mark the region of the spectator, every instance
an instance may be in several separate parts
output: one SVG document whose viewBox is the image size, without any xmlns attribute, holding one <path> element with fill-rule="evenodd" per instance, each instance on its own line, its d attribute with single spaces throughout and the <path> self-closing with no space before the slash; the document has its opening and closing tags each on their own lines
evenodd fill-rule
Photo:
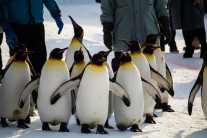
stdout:
<svg viewBox="0 0 207 138">
<path fill-rule="evenodd" d="M 163 33 L 166 38 L 164 42 L 165 44 L 169 42 L 172 36 L 170 27 L 169 14 L 167 8 L 167 4 L 166 0 L 135 0 L 137 1 L 131 0 L 102 0 L 101 5 L 102 14 L 100 18 L 103 26 L 104 38 L 104 43 L 108 49 L 113 49 L 115 53 L 115 57 L 112 61 L 112 67 L 115 72 L 119 66 L 119 62 L 118 58 L 121 50 L 128 51 L 128 46 L 118 39 L 134 40 L 139 42 L 143 47 L 144 43 L 145 37 L 150 34 L 155 34 L 159 33 L 158 23 L 160 23 L 163 29 Z"/>
<path fill-rule="evenodd" d="M 6 37 L 6 41 L 10 49 L 10 55 L 11 55 L 15 52 L 14 47 L 10 42 L 9 40 L 12 40 L 16 42 L 22 43 L 26 45 L 29 51 L 34 51 L 34 53 L 29 55 L 30 60 L 33 65 L 35 71 L 39 74 L 41 73 L 41 70 L 45 62 L 47 57 L 47 53 L 45 43 L 45 33 L 43 21 L 43 6 L 44 4 L 51 14 L 52 17 L 54 18 L 59 29 L 58 34 L 60 34 L 63 27 L 63 23 L 61 19 L 60 9 L 59 9 L 57 4 L 55 0 L 1 0 L 0 3 L 0 24 L 2 27 Z"/>
<path fill-rule="evenodd" d="M 193 56 L 194 50 L 195 49 L 193 45 L 192 47 L 192 42 L 196 35 L 201 45 L 201 49 L 200 56 L 202 58 L 204 54 L 207 50 L 206 37 L 205 27 L 204 20 L 204 7 L 203 0 L 173 0 L 172 3 L 172 13 L 173 29 L 182 29 L 184 39 L 186 46 L 185 52 L 183 56 L 183 58 L 190 58 Z"/>
</svg>

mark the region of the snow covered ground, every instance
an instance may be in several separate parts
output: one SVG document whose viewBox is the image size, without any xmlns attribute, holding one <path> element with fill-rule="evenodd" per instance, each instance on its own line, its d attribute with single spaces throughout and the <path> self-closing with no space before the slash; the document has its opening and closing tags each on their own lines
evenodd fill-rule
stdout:
<svg viewBox="0 0 207 138">
<path fill-rule="evenodd" d="M 0 138 L 7 137 L 21 137 L 25 138 L 32 137 L 76 137 L 74 138 L 85 137 L 121 137 L 126 138 L 131 137 L 135 138 L 142 137 L 163 138 L 170 137 L 181 138 L 179 137 L 196 138 L 203 138 L 207 136 L 207 123 L 201 108 L 200 92 L 197 94 L 193 108 L 192 116 L 189 116 L 187 110 L 187 104 L 189 93 L 197 77 L 203 60 L 199 58 L 200 51 L 196 50 L 192 59 L 182 59 L 184 43 L 181 30 L 177 31 L 176 39 L 177 45 L 180 52 L 179 54 L 175 54 L 169 53 L 169 47 L 166 45 L 165 59 L 173 75 L 175 96 L 170 98 L 170 104 L 175 111 L 174 113 L 163 112 L 160 110 L 155 110 L 155 113 L 159 116 L 154 120 L 158 123 L 153 125 L 141 123 L 140 128 L 144 131 L 141 133 L 134 133 L 129 131 L 121 132 L 116 128 L 114 117 L 109 120 L 109 123 L 116 129 L 112 130 L 106 129 L 110 133 L 107 135 L 101 135 L 95 134 L 96 129 L 93 129 L 91 134 L 84 134 L 80 133 L 81 127 L 76 125 L 74 117 L 71 117 L 68 127 L 71 131 L 68 133 L 62 133 L 58 132 L 60 126 L 52 127 L 51 125 L 52 132 L 45 132 L 41 131 L 41 123 L 38 115 L 31 118 L 33 122 L 29 125 L 30 129 L 20 129 L 16 127 L 18 125 L 14 122 L 9 122 L 10 128 L 4 128 L 0 127 Z M 71 15 L 78 24 L 82 26 L 85 32 L 83 43 L 89 50 L 93 54 L 101 50 L 107 50 L 104 46 L 102 41 L 102 29 L 99 18 L 101 12 L 100 5 L 96 3 L 97 4 L 73 5 L 60 5 L 60 9 L 62 10 L 62 17 L 64 24 L 63 32 L 59 35 L 57 34 L 58 30 L 54 21 L 49 14 L 47 10 L 45 10 L 45 20 L 46 42 L 48 54 L 54 48 L 58 47 L 63 48 L 68 46 L 74 34 L 72 24 L 67 15 Z M 3 63 L 5 65 L 9 57 L 8 52 L 8 48 L 4 39 L 2 47 Z M 110 61 L 113 57 L 113 52 L 108 56 Z M 207 17 L 205 17 L 205 21 L 207 24 Z"/>
</svg>

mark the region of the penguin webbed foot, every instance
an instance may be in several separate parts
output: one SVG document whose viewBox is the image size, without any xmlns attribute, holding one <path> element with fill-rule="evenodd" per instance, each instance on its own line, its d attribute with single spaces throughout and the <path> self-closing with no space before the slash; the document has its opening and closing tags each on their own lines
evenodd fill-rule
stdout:
<svg viewBox="0 0 207 138">
<path fill-rule="evenodd" d="M 139 129 L 138 125 L 134 124 L 136 125 L 132 125 L 132 127 L 130 129 L 131 132 L 144 132 L 140 129 Z"/>
<path fill-rule="evenodd" d="M 29 115 L 25 118 L 24 122 L 28 124 L 32 123 L 31 122 L 30 115 Z"/>
<path fill-rule="evenodd" d="M 48 123 L 47 122 L 43 122 L 42 126 L 42 130 L 45 131 L 51 131 L 51 130 Z"/>
<path fill-rule="evenodd" d="M 104 129 L 103 125 L 98 125 L 96 133 L 99 134 L 107 134 L 109 133 L 105 130 Z"/>
<path fill-rule="evenodd" d="M 1 118 L 1 126 L 5 128 L 5 127 L 9 127 L 8 123 L 7 123 L 5 118 Z"/>
<path fill-rule="evenodd" d="M 147 115 L 146 116 L 145 123 L 156 124 L 156 123 L 153 118 L 153 116 Z"/>
<path fill-rule="evenodd" d="M 127 129 L 127 127 L 122 125 L 117 125 L 117 127 L 119 130 L 120 131 L 126 131 Z"/>
<path fill-rule="evenodd" d="M 76 123 L 79 127 L 80 125 L 80 121 L 77 117 L 76 122 Z"/>
<path fill-rule="evenodd" d="M 60 126 L 59 132 L 69 132 L 69 129 L 67 127 L 67 123 L 62 122 Z"/>
<path fill-rule="evenodd" d="M 28 125 L 26 125 L 25 121 L 23 119 L 19 119 L 18 122 L 18 123 L 17 127 L 20 128 L 24 128 L 22 129 L 29 128 Z"/>
<path fill-rule="evenodd" d="M 81 133 L 83 133 L 88 134 L 92 132 L 89 130 L 89 126 L 87 124 L 83 124 L 81 129 Z"/>
<path fill-rule="evenodd" d="M 110 129 L 115 129 L 113 127 L 109 125 L 108 121 L 108 119 L 105 123 L 104 127 Z"/>
<path fill-rule="evenodd" d="M 165 112 L 175 112 L 171 107 L 171 106 L 166 103 L 163 103 L 162 106 L 162 111 Z"/>
<path fill-rule="evenodd" d="M 153 113 L 153 117 L 159 117 L 154 113 Z"/>
</svg>

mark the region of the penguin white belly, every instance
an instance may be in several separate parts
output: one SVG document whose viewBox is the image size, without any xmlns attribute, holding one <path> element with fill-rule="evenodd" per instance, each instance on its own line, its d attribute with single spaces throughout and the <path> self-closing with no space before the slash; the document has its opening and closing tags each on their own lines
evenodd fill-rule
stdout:
<svg viewBox="0 0 207 138">
<path fill-rule="evenodd" d="M 71 94 L 69 93 L 62 97 L 61 98 L 58 102 L 53 105 L 51 105 L 50 101 L 52 95 L 55 91 L 60 85 L 68 80 L 69 80 L 69 73 L 66 65 L 64 61 L 60 60 L 51 59 L 47 60 L 42 70 L 40 81 L 40 85 L 39 86 L 37 104 L 38 108 L 38 112 L 42 123 L 44 122 L 48 122 L 52 125 L 57 125 L 62 122 L 68 123 L 71 113 Z"/>
<path fill-rule="evenodd" d="M 132 54 L 132 60 L 138 69 L 140 73 L 140 74 L 145 80 L 149 82 L 156 88 L 157 88 L 157 83 L 153 80 L 151 78 L 151 74 L 149 64 L 145 56 L 142 53 L 138 53 L 135 55 L 136 54 Z M 147 114 L 153 114 L 153 110 L 155 105 L 155 103 L 154 99 L 145 92 L 144 93 L 144 115 Z"/>
<path fill-rule="evenodd" d="M 157 70 L 166 80 L 166 65 L 164 56 L 160 48 L 159 48 L 155 50 L 153 54 L 155 55 L 155 57 L 157 65 Z M 164 102 L 168 103 L 169 97 L 169 95 L 167 91 L 166 91 L 163 93 L 158 89 L 159 92 L 161 97 L 161 101 L 162 103 Z"/>
<path fill-rule="evenodd" d="M 97 125 L 104 125 L 105 122 L 107 118 L 108 109 L 109 95 L 109 80 L 107 68 L 104 65 L 100 66 L 94 65 L 92 64 L 88 66 L 87 67 L 84 73 L 78 89 L 78 91 L 76 103 L 76 109 L 78 117 L 80 121 L 80 124 L 88 124 L 90 128 L 94 128 Z"/>
<path fill-rule="evenodd" d="M 114 97 L 114 114 L 117 126 L 120 125 L 122 125 L 126 127 L 133 126 L 131 125 L 137 124 L 137 125 L 141 123 L 143 116 L 144 106 L 143 89 L 139 71 L 138 70 L 135 65 L 131 62 L 127 62 L 129 63 L 124 63 L 119 69 L 117 74 L 116 81 L 125 89 L 129 96 L 131 101 L 131 104 L 128 108 L 121 100 L 121 99 L 115 96 Z"/>
<path fill-rule="evenodd" d="M 7 71 L 1 84 L 0 91 L 0 116 L 5 118 L 13 120 L 24 119 L 27 117 L 29 110 L 30 97 L 28 96 L 27 100 L 26 100 L 25 104 L 22 109 L 20 109 L 18 104 L 19 100 L 19 98 L 23 90 L 26 85 L 30 80 L 30 72 L 29 67 L 27 63 L 22 61 L 14 61 Z"/>
<path fill-rule="evenodd" d="M 75 51 L 80 50 L 81 47 L 84 55 L 84 61 L 88 63 L 90 60 L 90 59 L 86 50 L 84 46 L 75 38 L 74 37 L 66 53 L 65 60 L 65 61 L 67 65 L 68 69 L 70 69 L 74 61 L 74 55 Z"/>
<path fill-rule="evenodd" d="M 202 108 L 205 116 L 207 119 L 207 67 L 205 67 L 203 73 L 203 82 L 202 87 L 201 98 Z"/>
</svg>

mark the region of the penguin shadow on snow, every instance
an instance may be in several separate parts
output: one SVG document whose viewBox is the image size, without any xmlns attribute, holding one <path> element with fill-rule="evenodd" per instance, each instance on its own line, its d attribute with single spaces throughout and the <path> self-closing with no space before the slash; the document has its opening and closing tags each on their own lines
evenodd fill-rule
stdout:
<svg viewBox="0 0 207 138">
<path fill-rule="evenodd" d="M 207 128 L 197 131 L 195 131 L 190 134 L 187 136 L 185 137 L 188 138 L 203 138 L 207 136 Z"/>
</svg>

